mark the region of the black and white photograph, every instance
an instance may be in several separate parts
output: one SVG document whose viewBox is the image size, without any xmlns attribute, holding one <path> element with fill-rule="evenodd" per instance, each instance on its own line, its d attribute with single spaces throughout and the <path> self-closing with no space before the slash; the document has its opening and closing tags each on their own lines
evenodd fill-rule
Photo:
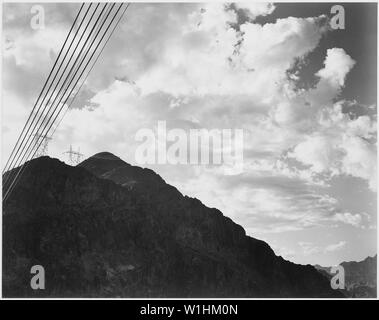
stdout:
<svg viewBox="0 0 379 320">
<path fill-rule="evenodd" d="M 160 2 L 48 2 L 2 2 L 1 117 L 2 202 L 1 226 L 1 296 L 6 299 L 184 299 L 189 302 L 181 310 L 157 309 L 147 302 L 139 314 L 174 316 L 179 312 L 187 314 L 234 314 L 238 310 L 230 303 L 197 310 L 190 303 L 191 299 L 377 299 L 377 2 L 371 2 Z"/>
</svg>

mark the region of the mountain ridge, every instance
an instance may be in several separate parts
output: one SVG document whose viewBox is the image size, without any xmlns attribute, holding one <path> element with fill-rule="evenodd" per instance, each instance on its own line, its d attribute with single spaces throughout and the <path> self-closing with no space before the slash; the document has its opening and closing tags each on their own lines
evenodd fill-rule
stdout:
<svg viewBox="0 0 379 320">
<path fill-rule="evenodd" d="M 341 293 L 331 289 L 328 280 L 313 267 L 297 265 L 277 256 L 266 242 L 247 236 L 243 228 L 214 208 L 208 208 L 197 199 L 184 196 L 174 187 L 168 184 L 152 170 L 132 166 L 110 153 L 99 153 L 75 167 L 68 166 L 56 159 L 43 157 L 32 160 L 16 188 L 4 205 L 3 216 L 4 253 L 3 266 L 3 296 L 96 297 L 344 297 Z M 48 286 L 43 292 L 35 292 L 28 287 L 30 267 L 33 263 L 45 266 Z"/>
<path fill-rule="evenodd" d="M 344 268 L 345 276 L 345 280 L 346 294 L 348 297 L 365 298 L 376 298 L 377 294 L 377 255 L 369 256 L 364 259 L 360 261 L 345 261 L 338 264 Z M 329 280 L 333 275 L 331 272 L 331 266 L 325 267 L 319 265 L 315 265 L 315 268 L 321 273 Z"/>
</svg>

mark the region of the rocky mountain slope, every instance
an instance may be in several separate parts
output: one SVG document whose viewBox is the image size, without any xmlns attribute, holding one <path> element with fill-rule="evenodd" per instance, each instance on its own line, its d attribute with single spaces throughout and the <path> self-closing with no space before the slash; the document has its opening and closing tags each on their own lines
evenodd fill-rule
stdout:
<svg viewBox="0 0 379 320">
<path fill-rule="evenodd" d="M 184 196 L 175 188 L 165 183 L 161 177 L 150 170 L 132 166 L 109 153 L 100 153 L 88 159 L 76 167 L 69 166 L 56 159 L 43 157 L 30 161 L 19 183 L 3 207 L 3 295 L 7 297 L 219 297 L 342 297 L 341 293 L 331 289 L 329 281 L 312 266 L 297 265 L 277 256 L 266 242 L 246 236 L 244 229 L 222 214 L 219 210 L 207 207 L 198 200 Z M 46 290 L 32 290 L 30 286 L 30 267 L 38 264 L 44 267 L 46 274 Z"/>
<path fill-rule="evenodd" d="M 345 284 L 347 295 L 348 297 L 363 298 L 376 298 L 377 294 L 377 257 L 376 255 L 373 257 L 368 257 L 362 261 L 356 262 L 357 261 L 343 262 L 341 264 L 345 271 Z M 331 273 L 331 267 L 324 267 L 317 265 L 315 267 L 323 274 L 329 279 L 333 276 Z"/>
</svg>

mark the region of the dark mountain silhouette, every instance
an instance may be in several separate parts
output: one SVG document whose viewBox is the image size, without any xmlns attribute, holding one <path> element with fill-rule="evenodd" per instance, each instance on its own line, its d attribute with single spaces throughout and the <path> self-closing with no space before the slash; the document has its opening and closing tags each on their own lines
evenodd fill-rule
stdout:
<svg viewBox="0 0 379 320">
<path fill-rule="evenodd" d="M 342 265 L 345 271 L 345 284 L 346 294 L 348 297 L 363 298 L 377 298 L 377 255 L 376 255 L 357 262 L 355 261 L 343 262 L 339 265 Z M 315 265 L 316 269 L 329 279 L 334 275 L 331 272 L 331 267 L 323 267 L 319 265 Z"/>
<path fill-rule="evenodd" d="M 298 265 L 277 256 L 266 242 L 246 236 L 244 229 L 222 214 L 219 210 L 207 207 L 198 200 L 184 196 L 175 188 L 169 185 L 158 175 L 150 170 L 132 166 L 111 154 L 102 152 L 88 159 L 76 167 L 69 166 L 56 159 L 43 157 L 30 161 L 19 183 L 3 207 L 3 295 L 7 297 L 159 297 L 342 297 L 341 293 L 331 289 L 329 281 L 311 265 Z M 46 290 L 32 290 L 30 286 L 30 270 L 32 265 L 42 265 L 46 273 Z"/>
</svg>

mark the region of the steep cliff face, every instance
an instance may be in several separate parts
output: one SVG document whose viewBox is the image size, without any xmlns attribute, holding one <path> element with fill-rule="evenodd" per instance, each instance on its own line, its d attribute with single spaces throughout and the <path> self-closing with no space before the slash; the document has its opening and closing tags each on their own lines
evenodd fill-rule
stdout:
<svg viewBox="0 0 379 320">
<path fill-rule="evenodd" d="M 327 279 L 311 266 L 296 265 L 277 256 L 265 242 L 246 236 L 244 229 L 222 214 L 219 210 L 206 207 L 199 200 L 183 196 L 173 187 L 165 183 L 161 177 L 150 170 L 132 166 L 109 153 L 100 153 L 85 161 L 77 167 L 70 167 L 55 159 L 44 157 L 32 160 L 19 183 L 3 207 L 3 295 L 9 297 L 17 296 L 92 297 L 340 297 L 341 293 L 332 290 Z M 30 288 L 30 267 L 37 264 L 44 266 L 46 273 L 46 289 L 35 291 Z"/>
</svg>

